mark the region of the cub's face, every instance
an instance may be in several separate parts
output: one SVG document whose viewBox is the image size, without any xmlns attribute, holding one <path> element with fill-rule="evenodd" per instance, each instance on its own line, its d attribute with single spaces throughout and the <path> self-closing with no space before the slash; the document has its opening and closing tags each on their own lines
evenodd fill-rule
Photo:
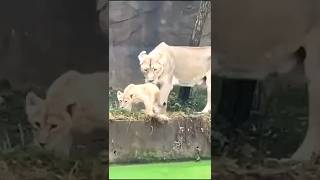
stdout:
<svg viewBox="0 0 320 180">
<path fill-rule="evenodd" d="M 138 56 L 140 64 L 141 71 L 143 74 L 145 78 L 145 82 L 148 83 L 152 83 L 156 84 L 159 82 L 159 78 L 160 78 L 162 74 L 164 69 L 163 60 L 161 54 L 159 54 L 147 55 L 144 50 L 143 52 L 141 52 L 139 56 Z"/>
<path fill-rule="evenodd" d="M 50 108 L 46 103 L 46 101 L 37 96 L 33 92 L 29 92 L 26 97 L 26 112 L 29 122 L 33 128 L 34 142 L 36 145 L 48 150 L 61 151 L 56 153 L 66 154 L 68 150 L 68 146 L 69 146 L 67 141 L 70 135 L 71 121 L 71 117 L 74 106 L 74 104 L 68 105 L 65 110 L 65 111 L 53 114 L 47 112 Z"/>
<path fill-rule="evenodd" d="M 132 96 L 128 96 L 123 93 L 119 91 L 117 92 L 117 96 L 120 108 L 125 109 L 129 111 L 131 111 L 132 107 Z"/>
</svg>

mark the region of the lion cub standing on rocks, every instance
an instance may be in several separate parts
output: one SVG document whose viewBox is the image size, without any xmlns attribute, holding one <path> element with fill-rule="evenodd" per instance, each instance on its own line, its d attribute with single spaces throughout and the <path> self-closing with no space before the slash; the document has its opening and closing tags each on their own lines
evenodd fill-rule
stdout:
<svg viewBox="0 0 320 180">
<path fill-rule="evenodd" d="M 145 112 L 147 115 L 151 115 L 151 116 L 158 112 L 159 94 L 159 88 L 154 84 L 150 83 L 147 83 L 143 84 L 137 84 L 139 85 L 131 84 L 129 85 L 125 88 L 123 94 L 121 91 L 117 91 L 117 97 L 119 102 L 120 108 L 123 108 L 128 110 L 131 111 L 132 105 L 138 103 L 143 102 L 145 107 Z"/>
<path fill-rule="evenodd" d="M 107 129 L 106 113 L 107 107 L 107 101 L 105 92 L 107 88 L 107 73 L 100 73 L 84 74 L 74 71 L 68 71 L 53 82 L 46 94 L 46 98 L 42 99 L 32 92 L 29 92 L 26 97 L 26 113 L 29 121 L 33 128 L 34 138 L 35 144 L 54 152 L 59 155 L 69 155 L 73 137 L 73 132 L 88 133 L 92 132 L 95 129 Z"/>
</svg>

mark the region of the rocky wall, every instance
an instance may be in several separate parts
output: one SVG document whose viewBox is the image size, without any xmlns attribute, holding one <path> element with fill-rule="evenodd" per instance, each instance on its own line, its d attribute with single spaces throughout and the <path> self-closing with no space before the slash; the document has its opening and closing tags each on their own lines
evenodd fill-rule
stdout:
<svg viewBox="0 0 320 180">
<path fill-rule="evenodd" d="M 186 159 L 209 158 L 211 157 L 211 125 L 208 119 L 200 117 L 193 117 L 189 116 L 184 118 L 174 118 L 167 122 L 160 122 L 156 120 L 144 121 L 131 121 L 123 119 L 111 119 L 109 122 L 109 157 L 110 163 L 146 162 L 151 161 L 178 160 Z"/>
<path fill-rule="evenodd" d="M 107 71 L 108 62 L 107 45 L 107 39 L 100 25 L 98 7 L 97 2 L 89 0 L 75 2 L 62 0 L 44 0 L 40 1 L 36 0 L 23 1 L 11 0 L 4 0 L 0 2 L 0 79 L 9 79 L 15 88 L 26 88 L 32 85 L 42 86 L 46 87 L 62 73 L 69 69 L 75 69 L 84 72 L 91 72 L 101 70 Z"/>
</svg>

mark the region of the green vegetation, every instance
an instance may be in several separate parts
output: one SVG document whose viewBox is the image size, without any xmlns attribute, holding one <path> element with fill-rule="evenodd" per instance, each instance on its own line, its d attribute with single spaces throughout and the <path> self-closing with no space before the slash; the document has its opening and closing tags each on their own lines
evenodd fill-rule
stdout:
<svg viewBox="0 0 320 180">
<path fill-rule="evenodd" d="M 144 113 L 140 111 L 130 112 L 120 109 L 114 109 L 109 112 L 109 119 L 112 120 L 120 120 L 141 121 L 150 120 L 151 118 Z M 178 112 L 168 112 L 167 115 L 171 120 L 177 120 L 182 119 L 189 118 L 192 116 L 198 117 L 207 121 L 208 122 L 212 121 L 211 120 L 211 115 L 210 113 L 198 115 L 194 115 L 186 113 L 181 111 L 176 111 Z"/>
<path fill-rule="evenodd" d="M 109 169 L 109 178 L 112 179 L 211 179 L 211 160 L 204 160 L 206 161 L 194 162 L 181 162 L 159 163 L 146 164 L 132 165 L 111 165 Z"/>
</svg>

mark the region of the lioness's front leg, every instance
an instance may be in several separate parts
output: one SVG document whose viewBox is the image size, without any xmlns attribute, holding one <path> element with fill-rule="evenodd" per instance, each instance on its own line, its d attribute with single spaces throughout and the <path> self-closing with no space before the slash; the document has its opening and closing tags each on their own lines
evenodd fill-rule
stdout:
<svg viewBox="0 0 320 180">
<path fill-rule="evenodd" d="M 211 69 L 206 75 L 206 79 L 207 95 L 207 102 L 205 107 L 202 111 L 202 113 L 206 113 L 211 111 Z"/>
<path fill-rule="evenodd" d="M 144 101 L 145 109 L 145 113 L 148 115 L 153 116 L 154 114 L 154 113 L 153 109 L 154 111 L 153 104 L 150 100 L 145 99 Z"/>
<path fill-rule="evenodd" d="M 305 61 L 305 71 L 308 81 L 308 90 L 309 106 L 309 110 L 308 127 L 306 136 L 303 142 L 298 149 L 291 158 L 298 160 L 306 160 L 310 158 L 313 153 L 319 153 L 320 149 L 320 140 L 319 142 L 320 134 L 320 113 L 319 109 L 320 105 L 320 42 L 313 42 L 315 41 L 319 41 L 318 38 L 312 38 L 312 44 L 307 44 L 306 49 L 308 55 Z"/>
<path fill-rule="evenodd" d="M 161 112 L 166 112 L 167 104 L 168 97 L 170 93 L 173 88 L 173 85 L 171 79 L 169 82 L 171 83 L 163 83 L 160 88 L 160 93 L 159 104 L 160 109 L 161 107 Z"/>
</svg>

